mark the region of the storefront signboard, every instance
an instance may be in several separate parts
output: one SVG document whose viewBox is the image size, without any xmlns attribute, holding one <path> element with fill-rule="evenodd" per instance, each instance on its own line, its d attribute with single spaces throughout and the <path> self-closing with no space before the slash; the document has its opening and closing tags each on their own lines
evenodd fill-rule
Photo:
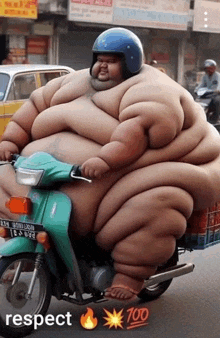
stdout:
<svg viewBox="0 0 220 338">
<path fill-rule="evenodd" d="M 69 0 L 68 18 L 70 21 L 99 22 L 118 25 L 158 28 L 181 30 L 187 30 L 187 26 L 190 19 L 189 10 L 190 1 L 188 0 L 131 0 Z"/>
<path fill-rule="evenodd" d="M 187 30 L 187 27 L 189 19 L 189 0 L 148 0 L 144 1 L 140 0 L 117 0 L 114 10 L 113 24 L 117 24 L 136 26 L 155 28 L 169 29 L 182 30 Z"/>
<path fill-rule="evenodd" d="M 95 22 L 100 23 L 106 23 L 110 24 L 112 23 L 113 13 L 113 0 L 69 0 L 68 20 L 73 21 Z"/>
<path fill-rule="evenodd" d="M 20 18 L 35 19 L 37 18 L 37 0 L 0 0 L 0 17 Z"/>
<path fill-rule="evenodd" d="M 27 54 L 39 54 L 43 55 L 47 54 L 48 50 L 48 47 L 49 41 L 48 37 L 31 37 L 26 39 L 27 47 Z"/>
<path fill-rule="evenodd" d="M 193 29 L 194 31 L 198 31 L 214 33 L 220 33 L 220 0 L 195 0 L 194 15 Z"/>
</svg>

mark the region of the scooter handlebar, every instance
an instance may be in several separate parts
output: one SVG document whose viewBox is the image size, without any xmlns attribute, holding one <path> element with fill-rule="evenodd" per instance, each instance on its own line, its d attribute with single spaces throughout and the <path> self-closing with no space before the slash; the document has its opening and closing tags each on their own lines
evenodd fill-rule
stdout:
<svg viewBox="0 0 220 338">
<path fill-rule="evenodd" d="M 81 167 L 78 165 L 73 165 L 72 168 L 71 173 L 71 177 L 73 177 L 74 179 L 75 176 L 80 177 L 82 176 Z"/>
<path fill-rule="evenodd" d="M 41 169 L 46 171 L 41 182 L 42 186 L 52 182 L 59 181 L 68 181 L 68 177 L 72 180 L 83 180 L 87 182 L 91 183 L 92 181 L 82 176 L 81 166 L 76 164 L 72 165 L 65 163 L 59 161 L 53 158 L 52 156 L 45 153 L 40 153 L 42 159 L 42 163 L 40 162 L 39 157 L 39 153 L 36 153 L 29 158 L 26 158 L 17 154 L 13 154 L 11 158 L 11 162 L 10 162 L 13 167 L 19 167 L 23 162 L 25 160 L 25 168 L 30 170 L 37 169 Z M 35 162 L 35 156 L 37 159 L 37 164 L 40 166 L 33 167 L 32 164 L 33 158 Z M 30 158 L 30 163 L 28 162 L 26 163 Z"/>
<path fill-rule="evenodd" d="M 72 168 L 71 172 L 70 174 L 71 178 L 76 179 L 78 179 L 86 181 L 90 183 L 93 181 L 82 176 L 81 166 L 77 165 L 73 165 Z"/>
<path fill-rule="evenodd" d="M 20 156 L 19 154 L 12 154 L 10 164 L 11 162 L 11 164 L 13 167 L 16 161 L 17 161 Z"/>
</svg>

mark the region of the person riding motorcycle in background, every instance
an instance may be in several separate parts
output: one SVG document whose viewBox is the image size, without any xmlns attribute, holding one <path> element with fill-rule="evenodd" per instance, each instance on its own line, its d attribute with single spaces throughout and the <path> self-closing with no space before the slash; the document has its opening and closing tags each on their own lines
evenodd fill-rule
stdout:
<svg viewBox="0 0 220 338">
<path fill-rule="evenodd" d="M 208 116 L 211 112 L 212 114 L 212 122 L 215 123 L 218 121 L 220 114 L 220 73 L 216 71 L 217 64 L 214 60 L 208 59 L 204 62 L 204 66 L 205 74 L 202 78 L 202 80 L 198 87 L 197 87 L 195 91 L 197 92 L 199 88 L 206 88 L 212 91 L 213 91 L 213 96 L 209 104 L 207 114 Z"/>
</svg>

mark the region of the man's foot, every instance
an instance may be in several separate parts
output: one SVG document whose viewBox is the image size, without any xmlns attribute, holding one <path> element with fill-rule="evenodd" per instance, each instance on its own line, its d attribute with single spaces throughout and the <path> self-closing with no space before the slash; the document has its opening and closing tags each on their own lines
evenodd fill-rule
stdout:
<svg viewBox="0 0 220 338">
<path fill-rule="evenodd" d="M 119 286 L 112 286 L 105 291 L 105 298 L 112 299 L 114 299 L 124 301 L 128 301 L 134 300 L 139 292 L 136 291 L 127 287 Z"/>
<path fill-rule="evenodd" d="M 143 286 L 144 280 L 142 279 L 136 279 L 132 277 L 125 275 L 121 273 L 116 273 L 116 274 L 113 280 L 111 287 L 107 288 L 105 292 L 105 296 L 106 298 L 118 300 L 123 301 L 130 301 L 135 299 L 141 290 Z"/>
</svg>

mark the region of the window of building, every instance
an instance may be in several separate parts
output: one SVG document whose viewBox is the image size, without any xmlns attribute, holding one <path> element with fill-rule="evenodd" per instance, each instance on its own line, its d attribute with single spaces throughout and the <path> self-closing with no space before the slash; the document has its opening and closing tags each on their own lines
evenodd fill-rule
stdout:
<svg viewBox="0 0 220 338">
<path fill-rule="evenodd" d="M 195 1 L 194 0 L 190 0 L 190 9 L 194 9 L 194 3 Z"/>
</svg>

